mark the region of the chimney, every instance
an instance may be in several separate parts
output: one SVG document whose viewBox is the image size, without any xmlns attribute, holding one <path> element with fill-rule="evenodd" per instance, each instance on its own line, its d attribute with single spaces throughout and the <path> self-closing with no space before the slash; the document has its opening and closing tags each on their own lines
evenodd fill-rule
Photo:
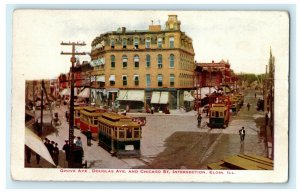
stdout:
<svg viewBox="0 0 300 193">
<path fill-rule="evenodd" d="M 126 27 L 122 27 L 122 33 L 125 33 L 126 31 Z"/>
</svg>

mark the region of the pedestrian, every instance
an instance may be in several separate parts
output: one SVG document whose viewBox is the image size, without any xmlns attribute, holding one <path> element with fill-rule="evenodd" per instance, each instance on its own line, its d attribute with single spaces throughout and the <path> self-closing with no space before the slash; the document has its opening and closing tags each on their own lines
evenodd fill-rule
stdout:
<svg viewBox="0 0 300 193">
<path fill-rule="evenodd" d="M 66 110 L 65 115 L 67 122 L 69 122 L 69 112 L 67 111 Z"/>
<path fill-rule="evenodd" d="M 88 129 L 86 133 L 87 141 L 87 145 L 90 146 L 91 146 L 92 133 L 90 129 Z"/>
<path fill-rule="evenodd" d="M 77 137 L 76 144 L 75 142 L 76 146 L 82 147 L 82 144 L 81 137 Z"/>
<path fill-rule="evenodd" d="M 40 161 L 40 156 L 37 152 L 36 155 L 36 162 L 38 166 Z"/>
<path fill-rule="evenodd" d="M 200 113 L 197 118 L 198 123 L 198 127 L 202 126 L 201 125 L 201 123 L 202 117 Z"/>
<path fill-rule="evenodd" d="M 248 112 L 250 110 L 250 106 L 252 106 L 248 103 L 247 102 L 247 106 Z"/>
<path fill-rule="evenodd" d="M 128 103 L 126 106 L 126 112 L 129 112 L 130 109 Z"/>
<path fill-rule="evenodd" d="M 255 99 L 256 97 L 256 92 L 255 94 Z"/>
<path fill-rule="evenodd" d="M 69 141 L 67 140 L 65 140 L 65 143 L 62 149 L 65 151 L 65 157 L 68 162 L 69 159 L 70 150 Z"/>
<path fill-rule="evenodd" d="M 52 140 L 50 144 L 49 142 L 49 152 L 52 158 L 53 158 L 53 153 L 55 145 L 55 142 L 53 141 Z"/>
<path fill-rule="evenodd" d="M 152 106 L 151 109 L 151 114 L 154 114 L 154 106 Z"/>
<path fill-rule="evenodd" d="M 55 145 L 53 149 L 53 160 L 56 165 L 58 165 L 59 159 L 59 150 L 58 145 L 56 142 Z"/>
<path fill-rule="evenodd" d="M 240 139 L 241 143 L 244 143 L 245 134 L 245 130 L 243 126 L 242 129 L 239 130 Z"/>
<path fill-rule="evenodd" d="M 29 164 L 31 160 L 31 154 L 32 152 L 30 148 L 29 147 L 25 145 L 25 150 L 26 158 L 26 162 Z"/>
</svg>

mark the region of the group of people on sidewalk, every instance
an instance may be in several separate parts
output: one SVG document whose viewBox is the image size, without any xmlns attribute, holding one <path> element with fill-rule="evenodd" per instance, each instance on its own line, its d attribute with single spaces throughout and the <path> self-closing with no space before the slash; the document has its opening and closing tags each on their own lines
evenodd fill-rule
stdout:
<svg viewBox="0 0 300 193">
<path fill-rule="evenodd" d="M 84 155 L 84 153 L 82 145 L 81 137 L 78 137 L 74 136 L 73 147 L 73 159 L 74 163 L 82 164 L 82 159 Z M 62 149 L 63 150 L 65 151 L 65 157 L 66 161 L 69 161 L 71 159 L 70 155 L 71 157 L 70 151 L 71 153 L 71 147 L 69 141 L 70 140 L 65 140 L 65 143 Z"/>
<path fill-rule="evenodd" d="M 50 141 L 47 137 L 46 139 L 45 137 L 44 144 L 48 150 L 55 164 L 58 165 L 59 161 L 59 152 L 58 143 L 57 143 L 53 141 Z"/>
</svg>

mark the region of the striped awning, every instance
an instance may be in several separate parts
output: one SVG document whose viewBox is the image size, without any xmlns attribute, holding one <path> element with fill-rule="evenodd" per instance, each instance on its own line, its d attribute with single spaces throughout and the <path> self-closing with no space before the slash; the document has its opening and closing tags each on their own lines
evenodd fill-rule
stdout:
<svg viewBox="0 0 300 193">
<path fill-rule="evenodd" d="M 39 137 L 29 129 L 30 128 L 25 127 L 25 145 L 34 151 L 42 157 L 47 161 L 53 165 L 55 166 L 55 164 L 48 150 L 44 144 L 40 137 Z"/>
<path fill-rule="evenodd" d="M 156 104 L 167 104 L 169 101 L 169 92 L 163 92 L 155 91 L 152 93 L 151 102 L 151 103 Z"/>
<path fill-rule="evenodd" d="M 117 100 L 130 101 L 139 101 L 144 102 L 144 98 L 145 94 L 144 90 L 119 90 L 118 96 Z"/>
</svg>

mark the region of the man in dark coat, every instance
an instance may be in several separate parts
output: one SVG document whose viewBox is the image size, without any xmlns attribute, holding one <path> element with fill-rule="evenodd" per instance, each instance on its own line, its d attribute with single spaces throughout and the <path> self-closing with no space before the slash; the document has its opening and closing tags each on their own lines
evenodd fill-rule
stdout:
<svg viewBox="0 0 300 193">
<path fill-rule="evenodd" d="M 90 146 L 91 146 L 91 144 L 92 134 L 90 129 L 88 129 L 86 133 L 87 141 L 87 145 Z"/>
<path fill-rule="evenodd" d="M 70 150 L 69 141 L 67 140 L 65 140 L 65 145 L 64 143 L 63 149 L 65 152 L 67 162 L 69 159 L 70 154 Z"/>
<path fill-rule="evenodd" d="M 53 149 L 53 159 L 56 165 L 58 165 L 59 159 L 59 150 L 58 145 L 59 144 L 55 143 L 55 147 Z"/>
</svg>

